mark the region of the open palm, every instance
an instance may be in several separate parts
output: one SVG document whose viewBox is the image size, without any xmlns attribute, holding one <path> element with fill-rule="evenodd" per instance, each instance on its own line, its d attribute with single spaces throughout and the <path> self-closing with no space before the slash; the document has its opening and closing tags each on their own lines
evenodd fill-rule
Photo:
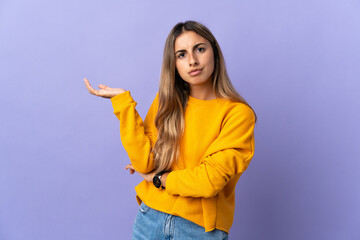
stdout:
<svg viewBox="0 0 360 240">
<path fill-rule="evenodd" d="M 88 90 L 91 94 L 105 98 L 111 98 L 124 92 L 126 92 L 127 91 L 121 88 L 111 88 L 105 85 L 101 84 L 100 84 L 97 86 L 101 89 L 94 89 L 90 84 L 89 82 L 85 77 L 84 80 L 86 86 Z"/>
</svg>

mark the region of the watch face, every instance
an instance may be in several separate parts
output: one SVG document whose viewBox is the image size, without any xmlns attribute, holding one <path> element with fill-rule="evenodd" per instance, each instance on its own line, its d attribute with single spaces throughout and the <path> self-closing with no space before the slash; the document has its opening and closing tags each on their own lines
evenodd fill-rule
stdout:
<svg viewBox="0 0 360 240">
<path fill-rule="evenodd" d="M 155 187 L 160 188 L 161 184 L 161 181 L 159 177 L 158 176 L 154 176 L 153 181 L 153 183 Z"/>
</svg>

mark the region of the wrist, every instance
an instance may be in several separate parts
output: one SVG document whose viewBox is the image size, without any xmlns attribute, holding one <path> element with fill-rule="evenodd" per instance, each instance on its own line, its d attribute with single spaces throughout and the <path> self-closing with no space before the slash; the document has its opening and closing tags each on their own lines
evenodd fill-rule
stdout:
<svg viewBox="0 0 360 240">
<path fill-rule="evenodd" d="M 128 90 L 122 89 L 118 91 L 117 94 L 118 95 L 123 93 L 127 91 Z"/>
<path fill-rule="evenodd" d="M 161 178 L 161 183 L 163 187 L 166 187 L 166 180 L 169 173 L 170 172 L 167 172 L 163 174 Z"/>
<path fill-rule="evenodd" d="M 148 182 L 153 182 L 153 180 L 156 174 L 155 172 L 152 172 L 149 179 L 148 178 Z"/>
<path fill-rule="evenodd" d="M 166 185 L 166 180 L 168 173 L 169 172 L 163 171 L 160 172 L 155 174 L 151 174 L 150 176 L 153 176 L 153 183 L 156 188 L 159 188 L 164 189 Z"/>
</svg>

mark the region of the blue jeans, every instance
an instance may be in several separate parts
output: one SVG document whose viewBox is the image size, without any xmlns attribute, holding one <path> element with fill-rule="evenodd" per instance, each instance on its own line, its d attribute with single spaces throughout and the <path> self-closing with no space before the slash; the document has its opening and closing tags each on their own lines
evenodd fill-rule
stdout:
<svg viewBox="0 0 360 240">
<path fill-rule="evenodd" d="M 228 240 L 228 234 L 224 231 L 217 229 L 209 232 L 205 232 L 205 229 L 201 226 L 194 223 L 181 217 L 169 214 L 164 213 L 151 208 L 146 205 L 142 202 L 137 213 L 133 227 L 133 231 L 132 240 L 165 240 L 169 239 L 179 240 L 198 239 L 205 240 Z"/>
</svg>

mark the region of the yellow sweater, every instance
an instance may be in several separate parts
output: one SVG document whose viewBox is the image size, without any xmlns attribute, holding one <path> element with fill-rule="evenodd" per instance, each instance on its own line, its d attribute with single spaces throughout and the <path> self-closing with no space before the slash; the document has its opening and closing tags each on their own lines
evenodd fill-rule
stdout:
<svg viewBox="0 0 360 240">
<path fill-rule="evenodd" d="M 147 205 L 154 209 L 170 214 L 180 216 L 204 227 L 207 232 L 216 228 L 228 232 L 233 221 L 235 206 L 235 186 L 240 176 L 247 168 L 254 154 L 254 135 L 255 117 L 251 108 L 244 104 L 221 99 L 205 100 L 196 99 L 190 96 L 185 112 L 185 129 L 180 148 L 180 158 L 173 165 L 166 181 L 166 189 L 157 189 L 151 182 L 143 181 L 135 187 L 137 200 L 139 204 L 143 201 Z M 144 173 L 150 172 L 154 169 L 152 153 L 149 158 L 150 151 L 157 139 L 157 131 L 154 122 L 158 107 L 158 93 L 156 96 L 143 122 L 135 108 L 137 104 L 131 96 L 129 90 L 112 98 L 111 99 L 115 114 L 120 122 L 120 134 L 123 145 L 136 171 Z"/>
</svg>

